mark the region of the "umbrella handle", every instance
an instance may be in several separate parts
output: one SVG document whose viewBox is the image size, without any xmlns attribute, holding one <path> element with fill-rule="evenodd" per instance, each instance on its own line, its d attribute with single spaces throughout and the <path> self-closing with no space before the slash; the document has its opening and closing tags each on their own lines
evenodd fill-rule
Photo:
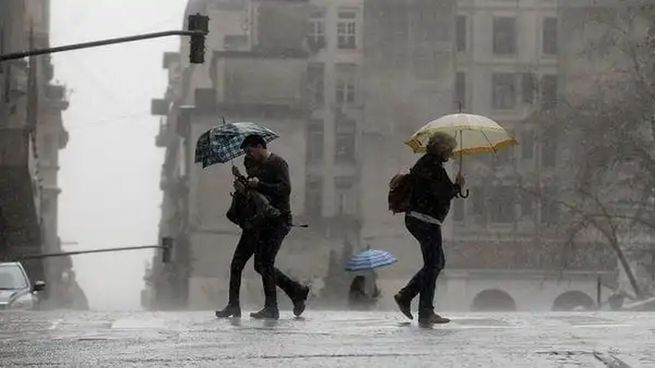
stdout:
<svg viewBox="0 0 655 368">
<path fill-rule="evenodd" d="M 466 189 L 463 193 L 461 189 L 460 190 L 456 195 L 459 198 L 468 198 L 470 194 L 469 189 Z"/>
</svg>

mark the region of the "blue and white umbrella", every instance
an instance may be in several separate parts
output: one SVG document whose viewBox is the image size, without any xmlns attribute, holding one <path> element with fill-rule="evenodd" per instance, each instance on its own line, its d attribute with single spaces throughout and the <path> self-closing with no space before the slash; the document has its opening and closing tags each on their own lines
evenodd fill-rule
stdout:
<svg viewBox="0 0 655 368">
<path fill-rule="evenodd" d="M 279 137 L 277 133 L 269 129 L 250 122 L 236 122 L 234 123 L 226 123 L 211 129 L 201 135 L 198 140 L 195 152 L 195 163 L 202 162 L 203 168 L 216 163 L 224 163 L 244 155 L 245 151 L 240 147 L 246 137 L 250 135 L 258 135 L 264 138 L 267 143 Z"/>
<path fill-rule="evenodd" d="M 382 250 L 369 249 L 354 256 L 350 259 L 345 267 L 345 271 L 359 271 L 375 269 L 395 263 L 397 260 L 392 254 L 386 251 Z"/>
</svg>

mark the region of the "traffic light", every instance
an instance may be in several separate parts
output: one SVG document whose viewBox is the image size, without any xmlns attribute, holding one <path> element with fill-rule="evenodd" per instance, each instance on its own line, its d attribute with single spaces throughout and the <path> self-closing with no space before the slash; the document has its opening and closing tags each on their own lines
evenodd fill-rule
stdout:
<svg viewBox="0 0 655 368">
<path fill-rule="evenodd" d="M 173 238 L 169 237 L 163 237 L 161 241 L 162 253 L 162 262 L 164 263 L 168 263 L 171 261 L 173 248 L 173 242 L 174 244 Z"/>
<path fill-rule="evenodd" d="M 189 58 L 191 63 L 198 64 L 204 63 L 205 45 L 205 37 L 209 30 L 208 29 L 209 17 L 198 14 L 188 16 L 188 31 L 199 31 L 203 34 L 194 34 L 190 36 L 190 51 Z"/>
</svg>

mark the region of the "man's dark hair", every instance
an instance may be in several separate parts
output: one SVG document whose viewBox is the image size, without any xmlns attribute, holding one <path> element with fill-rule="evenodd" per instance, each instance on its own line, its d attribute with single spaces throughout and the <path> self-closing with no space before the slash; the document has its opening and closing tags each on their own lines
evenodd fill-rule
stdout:
<svg viewBox="0 0 655 368">
<path fill-rule="evenodd" d="M 250 135 L 245 138 L 240 147 L 241 149 L 245 149 L 247 147 L 253 147 L 261 145 L 262 147 L 266 149 L 267 148 L 267 144 L 263 137 L 259 135 Z"/>
</svg>

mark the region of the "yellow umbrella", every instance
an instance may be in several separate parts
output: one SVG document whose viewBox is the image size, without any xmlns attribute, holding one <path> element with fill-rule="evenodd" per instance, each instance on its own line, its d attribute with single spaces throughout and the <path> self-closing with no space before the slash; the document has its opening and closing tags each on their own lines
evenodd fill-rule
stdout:
<svg viewBox="0 0 655 368">
<path fill-rule="evenodd" d="M 458 113 L 444 116 L 430 122 L 418 130 L 405 144 L 411 147 L 414 153 L 418 153 L 425 152 L 427 143 L 431 136 L 437 132 L 443 132 L 455 137 L 458 143 L 454 151 L 460 154 L 460 166 L 459 171 L 461 174 L 462 166 L 462 155 L 474 153 L 494 153 L 501 149 L 511 146 L 518 143 L 514 138 L 510 136 L 504 128 L 494 121 L 484 116 L 471 114 Z M 460 193 L 460 196 L 466 197 L 469 195 L 464 195 Z"/>
</svg>

